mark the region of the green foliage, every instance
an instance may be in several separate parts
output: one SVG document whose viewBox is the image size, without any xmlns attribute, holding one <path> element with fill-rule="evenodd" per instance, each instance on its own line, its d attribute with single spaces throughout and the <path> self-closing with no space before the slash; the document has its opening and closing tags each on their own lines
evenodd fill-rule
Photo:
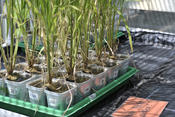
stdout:
<svg viewBox="0 0 175 117">
<path fill-rule="evenodd" d="M 2 45 L 5 43 L 3 43 L 4 41 L 2 37 L 1 28 L 0 29 L 0 45 L 1 55 L 3 58 L 6 70 L 7 70 L 8 75 L 13 75 L 13 73 L 15 66 L 17 54 L 18 48 L 19 36 L 16 30 L 16 28 L 17 28 L 15 23 L 14 22 L 14 14 L 15 14 L 14 10 L 15 4 L 13 0 L 6 0 L 5 2 L 6 14 L 4 10 L 3 12 L 3 15 L 6 15 L 7 19 L 7 33 L 8 31 L 7 36 L 10 32 L 10 53 L 9 55 L 7 51 L 7 55 L 5 54 L 5 50 Z M 8 47 L 7 50 L 8 52 Z"/>
<path fill-rule="evenodd" d="M 128 32 L 131 48 L 133 50 L 132 44 L 132 40 L 127 23 L 123 15 L 123 6 L 126 0 L 14 0 L 6 0 L 7 10 L 7 29 L 11 29 L 11 38 L 10 53 L 9 57 L 6 57 L 3 49 L 1 46 L 2 55 L 5 61 L 6 67 L 10 66 L 8 72 L 10 74 L 14 66 L 16 59 L 18 41 L 18 38 L 15 40 L 14 36 L 20 37 L 22 34 L 25 46 L 26 58 L 28 62 L 29 67 L 32 67 L 34 63 L 34 52 L 36 45 L 36 36 L 42 39 L 44 47 L 44 53 L 46 58 L 47 68 L 47 81 L 50 85 L 52 82 L 52 73 L 54 66 L 54 61 L 55 57 L 62 56 L 68 75 L 72 76 L 73 75 L 78 61 L 77 56 L 81 53 L 83 63 L 86 67 L 88 63 L 88 58 L 90 34 L 92 34 L 94 38 L 95 42 L 95 50 L 99 61 L 101 58 L 102 52 L 104 51 L 104 47 L 103 43 L 105 38 L 107 37 L 107 44 L 112 55 L 116 48 L 114 36 L 114 32 L 118 33 L 118 28 L 122 20 L 125 25 Z M 27 28 L 26 24 L 30 19 L 33 25 L 32 34 L 32 50 L 29 49 Z M 116 15 L 119 15 L 119 19 L 116 21 Z M 117 30 L 114 25 L 117 23 Z M 3 40 L 1 36 L 1 45 Z M 12 47 L 15 43 L 15 48 Z"/>
</svg>

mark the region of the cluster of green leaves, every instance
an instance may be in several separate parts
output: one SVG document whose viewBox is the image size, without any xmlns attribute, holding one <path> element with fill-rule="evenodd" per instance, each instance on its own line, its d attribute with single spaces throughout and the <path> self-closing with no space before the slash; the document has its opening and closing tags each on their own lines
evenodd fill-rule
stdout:
<svg viewBox="0 0 175 117">
<path fill-rule="evenodd" d="M 116 40 L 114 35 L 118 33 L 119 28 L 121 21 L 123 21 L 126 28 L 129 36 L 130 46 L 132 51 L 133 51 L 131 34 L 130 34 L 129 30 L 128 25 L 123 15 L 124 7 L 125 0 L 96 0 L 95 9 L 94 19 L 95 27 L 95 47 L 98 59 L 100 60 L 101 59 L 101 55 L 103 50 L 103 42 L 106 41 L 108 48 L 109 51 L 111 56 L 115 56 L 114 53 L 116 52 L 117 48 L 118 44 L 117 46 Z M 115 18 L 118 16 L 119 16 L 119 18 Z"/>
<path fill-rule="evenodd" d="M 34 63 L 34 52 L 36 45 L 36 37 L 41 38 L 44 46 L 44 53 L 46 58 L 47 68 L 47 83 L 52 84 L 52 72 L 54 67 L 54 63 L 55 57 L 62 56 L 67 72 L 69 76 L 73 76 L 77 62 L 77 55 L 81 52 L 82 60 L 86 68 L 88 63 L 89 43 L 90 38 L 90 34 L 92 34 L 94 38 L 95 42 L 95 48 L 98 59 L 100 60 L 104 47 L 103 44 L 105 37 L 107 37 L 107 42 L 110 49 L 111 47 L 111 54 L 115 47 L 113 33 L 118 32 L 118 28 L 116 30 L 114 26 L 116 22 L 116 15 L 119 15 L 118 27 L 121 19 L 124 22 L 128 32 L 129 30 L 126 21 L 123 16 L 123 8 L 124 0 L 14 0 L 6 0 L 7 10 L 7 20 L 8 24 L 7 26 L 11 31 L 11 35 L 10 56 L 6 58 L 3 48 L 1 47 L 2 54 L 5 61 L 6 67 L 9 74 L 11 74 L 14 68 L 17 52 L 18 47 L 17 47 L 19 39 L 14 37 L 14 36 L 18 37 L 23 36 L 25 47 L 26 57 L 29 67 L 32 68 Z M 29 49 L 28 38 L 27 22 L 31 21 L 33 26 L 32 33 L 32 49 Z M 131 36 L 129 36 L 131 46 L 132 45 Z M 13 48 L 15 39 L 16 39 L 15 44 L 15 49 Z M 1 37 L 1 45 L 3 39 Z M 60 54 L 57 52 L 60 51 Z M 6 59 L 9 58 L 9 61 Z"/>
<path fill-rule="evenodd" d="M 29 8 L 37 19 L 36 19 L 39 25 L 39 32 L 41 32 L 41 33 L 37 35 L 43 39 L 44 49 L 46 57 L 46 60 L 48 72 L 48 77 L 47 81 L 50 85 L 51 83 L 51 72 L 53 68 L 54 60 L 54 50 L 57 37 L 56 34 L 57 34 L 58 26 L 58 14 L 59 16 L 61 9 L 60 11 L 59 4 L 62 2 L 58 0 L 45 0 L 41 1 L 31 0 L 26 0 L 27 3 Z"/>
<path fill-rule="evenodd" d="M 18 27 L 16 30 L 19 34 L 23 36 L 24 45 L 25 45 L 26 60 L 28 63 L 28 65 L 30 70 L 33 66 L 34 62 L 34 56 L 36 41 L 37 26 L 36 23 L 36 16 L 35 14 L 31 14 L 33 15 L 33 20 L 32 18 L 33 23 L 34 27 L 33 25 L 34 28 L 32 32 L 32 47 L 30 50 L 29 46 L 28 39 L 28 26 L 27 24 L 30 20 L 31 22 L 30 15 L 30 10 L 27 5 L 27 2 L 24 0 L 16 0 L 14 8 L 15 15 L 14 18 L 16 23 Z"/>
<path fill-rule="evenodd" d="M 6 26 L 7 35 L 11 35 L 7 37 L 10 37 L 10 50 L 7 48 L 6 48 L 7 50 L 7 55 L 5 49 L 3 46 L 3 44 L 5 44 L 2 36 L 1 27 L 0 28 L 0 45 L 1 55 L 4 61 L 4 64 L 7 71 L 7 73 L 9 76 L 13 76 L 13 72 L 15 68 L 16 59 L 18 48 L 18 44 L 20 35 L 18 34 L 16 30 L 17 28 L 16 23 L 14 21 L 15 11 L 14 13 L 15 6 L 15 2 L 12 0 L 6 0 L 5 3 L 5 7 L 3 8 L 7 8 L 3 10 L 3 17 L 1 17 L 1 22 L 2 20 L 2 18 L 6 16 L 7 22 Z M 13 78 L 15 79 L 14 77 L 9 77 L 13 79 Z M 9 51 L 11 52 L 9 53 L 8 53 Z"/>
</svg>

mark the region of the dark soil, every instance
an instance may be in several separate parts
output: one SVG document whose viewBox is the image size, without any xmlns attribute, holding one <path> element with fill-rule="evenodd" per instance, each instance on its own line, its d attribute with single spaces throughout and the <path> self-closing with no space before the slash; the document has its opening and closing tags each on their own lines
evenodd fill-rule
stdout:
<svg viewBox="0 0 175 117">
<path fill-rule="evenodd" d="M 50 91 L 52 91 L 58 93 L 62 93 L 69 90 L 69 88 L 72 88 L 70 85 L 68 89 L 68 86 L 66 84 L 54 83 L 55 84 L 51 84 L 56 88 L 56 90 L 52 90 L 54 89 L 46 88 Z"/>
<path fill-rule="evenodd" d="M 25 64 L 19 64 L 21 63 L 18 64 L 15 66 L 15 70 L 21 71 L 24 70 L 29 73 L 40 74 L 41 74 L 42 69 L 41 69 L 40 65 L 36 64 L 32 67 L 34 68 L 29 68 L 26 62 L 26 66 Z"/>
<path fill-rule="evenodd" d="M 26 69 L 24 68 L 28 67 L 22 64 L 16 64 L 15 69 L 16 70 L 20 71 Z"/>
<path fill-rule="evenodd" d="M 62 84 L 58 82 L 56 83 L 52 83 L 52 87 L 54 87 L 54 89 L 52 89 L 48 87 L 47 86 L 47 90 L 52 91 L 58 93 L 62 93 L 68 90 L 69 90 L 70 87 L 71 88 L 73 87 L 70 86 L 68 87 L 66 84 Z M 30 85 L 38 88 L 43 88 L 44 86 L 44 82 L 41 80 L 37 80 L 37 81 L 30 83 Z"/>
<path fill-rule="evenodd" d="M 38 88 L 42 88 L 44 85 L 43 81 L 41 80 L 37 80 L 37 81 L 30 83 L 30 85 Z"/>
<path fill-rule="evenodd" d="M 116 65 L 117 65 L 117 61 L 120 60 L 124 60 L 128 58 L 126 55 L 119 55 L 115 56 L 109 56 L 109 59 L 105 58 L 103 61 L 103 64 L 100 66 L 108 67 L 112 67 Z"/>
<path fill-rule="evenodd" d="M 35 65 L 34 65 L 32 69 L 38 72 L 41 72 L 42 70 L 39 64 Z"/>
<path fill-rule="evenodd" d="M 65 74 L 60 72 L 57 70 L 53 70 L 51 76 L 53 78 L 57 78 L 62 79 L 66 76 L 64 76 Z"/>
<path fill-rule="evenodd" d="M 6 73 L 4 72 L 0 72 L 0 78 L 4 78 L 6 75 Z"/>
<path fill-rule="evenodd" d="M 82 83 L 90 79 L 88 78 L 79 78 L 81 77 L 77 78 L 75 82 L 78 83 Z"/>
<path fill-rule="evenodd" d="M 22 75 L 18 73 L 13 73 L 12 76 L 7 76 L 8 78 L 8 80 L 17 82 L 21 82 L 30 78 L 30 76 L 25 77 Z M 16 77 L 18 79 L 14 80 L 10 80 L 10 77 Z"/>
<path fill-rule="evenodd" d="M 41 74 L 43 69 L 44 72 L 48 71 L 47 70 L 47 68 L 45 67 L 42 68 L 41 66 L 43 65 L 39 64 L 34 64 L 32 68 L 30 66 L 30 69 L 27 65 L 27 69 L 25 69 L 26 72 L 36 74 Z"/>
<path fill-rule="evenodd" d="M 102 66 L 99 66 L 94 64 L 94 65 L 88 67 L 88 68 L 91 72 L 92 74 L 96 75 L 101 73 L 105 71 L 104 70 Z"/>
<path fill-rule="evenodd" d="M 78 83 L 82 83 L 90 79 L 90 78 L 83 77 L 79 77 L 73 78 L 74 77 L 70 77 L 66 79 L 68 81 Z"/>
<path fill-rule="evenodd" d="M 91 61 L 90 64 L 95 64 L 99 66 L 108 67 L 112 67 L 116 65 L 117 65 L 117 60 L 119 59 L 115 58 L 105 57 L 100 60 L 102 61 L 94 60 L 96 61 Z"/>
<path fill-rule="evenodd" d="M 115 61 L 111 59 L 107 60 L 103 63 L 105 63 L 105 67 L 112 67 L 116 65 L 117 65 Z"/>
</svg>

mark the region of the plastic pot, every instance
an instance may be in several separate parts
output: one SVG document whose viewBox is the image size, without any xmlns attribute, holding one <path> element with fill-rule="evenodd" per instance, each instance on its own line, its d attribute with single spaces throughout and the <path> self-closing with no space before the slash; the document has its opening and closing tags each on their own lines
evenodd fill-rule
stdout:
<svg viewBox="0 0 175 117">
<path fill-rule="evenodd" d="M 104 71 L 106 74 L 106 79 L 107 83 L 109 83 L 115 80 L 118 76 L 119 66 L 116 62 L 117 61 L 112 59 L 108 59 L 103 62 L 107 65 L 104 67 Z"/>
<path fill-rule="evenodd" d="M 5 82 L 5 77 L 1 77 L 3 78 L 0 78 L 0 95 L 6 96 L 5 95 L 7 94 L 7 88 Z M 6 73 L 6 70 L 0 70 L 1 73 Z"/>
<path fill-rule="evenodd" d="M 102 66 L 99 66 L 95 64 L 93 64 L 89 66 L 91 70 L 95 73 L 95 72 L 100 74 L 93 74 L 93 79 L 92 77 L 93 84 L 93 88 L 94 90 L 98 90 L 102 88 L 107 84 L 107 79 L 106 81 L 107 76 L 107 72 L 105 70 Z"/>
<path fill-rule="evenodd" d="M 118 78 L 119 68 L 119 67 L 120 66 L 116 65 L 112 67 L 108 67 L 104 69 L 106 69 L 105 73 L 106 71 L 107 79 L 106 77 L 107 83 L 111 83 L 113 81 Z"/>
<path fill-rule="evenodd" d="M 130 56 L 122 54 L 118 54 L 117 57 L 118 58 L 120 59 L 116 61 L 119 63 L 119 76 L 120 76 L 126 73 L 128 69 L 129 64 Z"/>
<path fill-rule="evenodd" d="M 75 83 L 77 87 L 77 94 L 75 98 L 76 102 L 77 102 L 83 99 L 88 96 L 92 93 L 93 82 L 92 81 L 93 76 L 89 74 L 86 74 L 80 71 L 78 72 L 76 72 L 76 76 L 82 78 L 88 78 L 88 80 L 84 82 L 80 83 Z"/>
<path fill-rule="evenodd" d="M 40 77 L 38 76 L 40 75 L 33 75 L 33 76 L 26 80 L 19 82 L 11 81 L 6 79 L 5 82 L 7 84 L 7 88 L 9 93 L 9 97 L 10 97 L 23 100 L 26 101 L 28 101 L 28 94 L 26 86 L 27 83 Z"/>
<path fill-rule="evenodd" d="M 33 83 L 39 81 L 41 81 L 41 79 L 36 79 L 38 80 L 34 80 L 30 82 L 29 81 L 26 85 L 27 90 L 28 88 L 28 93 L 30 102 L 34 104 L 45 105 L 46 105 L 46 96 L 44 92 L 44 88 L 40 88 L 30 85 Z"/>
<path fill-rule="evenodd" d="M 93 80 L 92 78 L 94 85 L 93 86 L 95 87 L 92 87 L 96 90 L 98 90 L 104 87 L 107 83 L 106 79 L 107 77 L 106 73 L 107 74 L 106 72 L 102 72 L 102 73 L 95 75 L 93 75 Z"/>
<path fill-rule="evenodd" d="M 4 95 L 8 94 L 5 92 L 7 92 L 5 83 L 3 78 L 0 78 L 0 95 L 6 96 Z"/>
<path fill-rule="evenodd" d="M 66 82 L 63 80 L 59 80 L 59 83 L 62 84 L 67 84 L 71 87 L 70 88 L 69 90 L 62 93 L 59 93 L 47 90 L 46 88 L 45 92 L 46 94 L 48 107 L 49 107 L 61 110 L 65 110 L 68 106 L 70 102 L 71 98 L 71 93 L 72 95 L 72 100 L 71 104 L 73 104 L 74 100 L 74 96 L 76 95 L 77 91 L 77 87 L 76 85 L 72 83 Z"/>
</svg>

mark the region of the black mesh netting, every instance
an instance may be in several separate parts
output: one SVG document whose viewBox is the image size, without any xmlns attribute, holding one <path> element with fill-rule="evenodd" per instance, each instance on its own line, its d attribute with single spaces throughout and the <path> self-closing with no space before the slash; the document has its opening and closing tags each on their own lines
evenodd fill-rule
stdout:
<svg viewBox="0 0 175 117">
<path fill-rule="evenodd" d="M 134 32 L 136 33 L 132 33 L 133 39 L 134 48 L 134 52 L 130 61 L 130 65 L 135 67 L 141 71 L 135 75 L 131 80 L 118 91 L 109 96 L 95 106 L 90 109 L 81 115 L 83 117 L 106 117 L 111 116 L 112 113 L 130 96 L 134 96 L 151 99 L 166 101 L 170 102 L 161 115 L 161 117 L 175 117 L 175 61 L 175 36 L 156 33 L 140 32 Z M 124 38 L 119 39 L 122 43 L 119 48 L 119 53 L 128 53 L 129 51 L 128 41 Z"/>
</svg>

